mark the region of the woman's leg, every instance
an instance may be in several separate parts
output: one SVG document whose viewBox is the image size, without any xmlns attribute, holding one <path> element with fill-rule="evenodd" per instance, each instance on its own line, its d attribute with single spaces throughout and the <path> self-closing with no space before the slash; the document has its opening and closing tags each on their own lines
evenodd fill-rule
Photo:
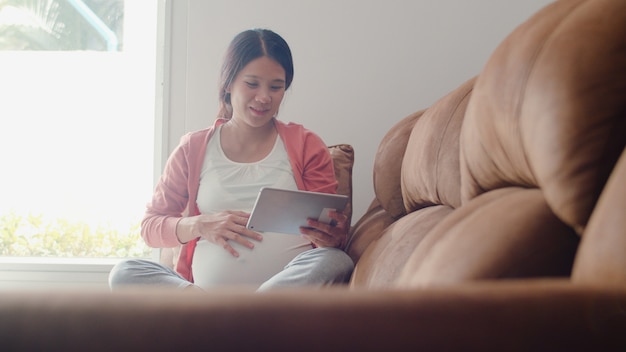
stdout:
<svg viewBox="0 0 626 352">
<path fill-rule="evenodd" d="M 317 288 L 335 284 L 344 284 L 348 282 L 354 268 L 354 264 L 352 260 L 344 251 L 334 248 L 316 248 L 301 253 L 294 258 L 284 269 L 262 284 L 257 291 L 266 291 L 271 289 L 285 287 L 304 286 Z"/>
<path fill-rule="evenodd" d="M 156 286 L 180 289 L 185 289 L 191 287 L 195 287 L 192 283 L 186 280 L 173 270 L 160 264 L 149 260 L 139 259 L 133 259 L 120 262 L 114 266 L 109 275 L 109 285 L 111 290 L 115 290 L 131 286 Z"/>
</svg>

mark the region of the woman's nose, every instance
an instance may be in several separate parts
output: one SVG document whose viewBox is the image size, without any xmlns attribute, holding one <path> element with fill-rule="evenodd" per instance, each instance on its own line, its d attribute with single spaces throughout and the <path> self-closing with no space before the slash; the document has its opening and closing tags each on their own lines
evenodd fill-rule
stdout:
<svg viewBox="0 0 626 352">
<path fill-rule="evenodd" d="M 271 96 L 268 92 L 264 90 L 260 90 L 256 96 L 256 100 L 261 103 L 266 104 L 271 102 Z"/>
</svg>

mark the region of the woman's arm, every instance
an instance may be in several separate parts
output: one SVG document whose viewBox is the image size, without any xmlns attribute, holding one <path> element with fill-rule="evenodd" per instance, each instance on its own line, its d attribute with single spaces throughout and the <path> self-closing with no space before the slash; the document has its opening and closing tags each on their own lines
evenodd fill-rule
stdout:
<svg viewBox="0 0 626 352">
<path fill-rule="evenodd" d="M 300 190 L 328 193 L 336 193 L 338 183 L 335 178 L 332 158 L 327 146 L 320 137 L 311 131 L 306 129 L 301 125 L 293 123 L 284 123 L 277 120 L 276 125 L 278 131 L 281 138 L 285 144 L 297 185 Z"/>
<path fill-rule="evenodd" d="M 141 236 L 148 245 L 152 247 L 174 247 L 180 244 L 176 234 L 176 227 L 189 203 L 188 181 L 189 175 L 189 169 L 188 146 L 189 139 L 188 135 L 183 137 L 177 147 L 169 157 L 163 172 L 155 188 L 151 202 L 147 206 L 145 214 L 141 224 Z"/>
<path fill-rule="evenodd" d="M 290 157 L 295 159 L 294 175 L 302 190 L 330 193 L 336 193 L 338 183 L 335 176 L 333 161 L 327 146 L 320 137 L 298 125 L 286 125 L 285 129 L 292 133 L 286 133 L 288 141 L 286 143 Z M 333 247 L 343 249 L 347 242 L 349 226 L 347 216 L 340 212 L 330 212 L 329 216 L 334 220 L 335 226 L 310 219 L 308 223 L 309 228 L 301 228 L 301 233 L 317 247 Z"/>
</svg>

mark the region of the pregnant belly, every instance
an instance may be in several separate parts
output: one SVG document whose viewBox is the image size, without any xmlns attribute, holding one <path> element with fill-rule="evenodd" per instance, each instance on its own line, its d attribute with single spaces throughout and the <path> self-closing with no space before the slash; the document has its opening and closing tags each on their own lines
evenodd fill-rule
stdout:
<svg viewBox="0 0 626 352">
<path fill-rule="evenodd" d="M 222 247 L 204 240 L 199 241 L 195 249 L 192 266 L 195 284 L 206 289 L 218 286 L 247 286 L 254 289 L 280 271 L 298 254 L 312 248 L 309 242 L 297 235 L 274 233 L 263 233 L 263 240 L 259 242 L 253 241 L 255 245 L 254 249 L 249 249 L 231 241 L 229 242 L 239 253 L 240 257 L 234 257 Z"/>
</svg>

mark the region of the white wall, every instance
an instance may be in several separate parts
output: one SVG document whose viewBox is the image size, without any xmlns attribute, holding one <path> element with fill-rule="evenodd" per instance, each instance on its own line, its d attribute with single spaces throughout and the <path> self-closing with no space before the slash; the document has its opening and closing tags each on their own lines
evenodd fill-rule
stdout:
<svg viewBox="0 0 626 352">
<path fill-rule="evenodd" d="M 265 0 L 178 0 L 170 2 L 172 13 L 169 118 L 169 150 L 173 148 L 183 132 L 203 128 L 212 123 L 217 109 L 217 80 L 223 54 L 231 38 L 242 30 L 254 27 L 270 28 L 282 35 L 291 46 L 295 64 L 294 82 L 284 101 L 279 118 L 303 124 L 319 134 L 327 144 L 350 143 L 355 149 L 356 159 L 354 169 L 354 220 L 362 215 L 373 198 L 372 175 L 373 160 L 380 140 L 392 125 L 412 112 L 425 108 L 479 72 L 493 50 L 514 28 L 551 1 L 545 0 L 390 0 L 384 1 L 350 0 Z"/>
</svg>

